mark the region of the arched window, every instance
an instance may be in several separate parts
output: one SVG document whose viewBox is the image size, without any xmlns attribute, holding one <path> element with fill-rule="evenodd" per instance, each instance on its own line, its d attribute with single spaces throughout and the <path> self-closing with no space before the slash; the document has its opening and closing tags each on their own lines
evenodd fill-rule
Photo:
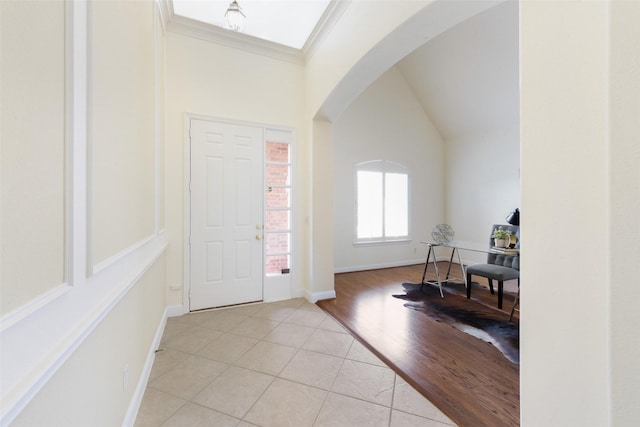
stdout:
<svg viewBox="0 0 640 427">
<path fill-rule="evenodd" d="M 389 161 L 377 160 L 360 163 L 355 166 L 356 196 L 356 243 L 396 241 L 409 239 L 409 177 L 407 169 L 403 166 Z"/>
</svg>

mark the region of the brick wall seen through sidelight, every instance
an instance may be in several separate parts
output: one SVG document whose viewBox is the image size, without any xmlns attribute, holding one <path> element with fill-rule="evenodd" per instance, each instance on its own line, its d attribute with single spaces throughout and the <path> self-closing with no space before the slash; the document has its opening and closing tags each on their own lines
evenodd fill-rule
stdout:
<svg viewBox="0 0 640 427">
<path fill-rule="evenodd" d="M 279 274 L 285 269 L 290 268 L 290 222 L 291 218 L 290 161 L 289 144 L 272 142 L 267 142 L 266 146 L 265 199 L 266 216 L 265 223 L 265 264 L 266 274 Z"/>
</svg>

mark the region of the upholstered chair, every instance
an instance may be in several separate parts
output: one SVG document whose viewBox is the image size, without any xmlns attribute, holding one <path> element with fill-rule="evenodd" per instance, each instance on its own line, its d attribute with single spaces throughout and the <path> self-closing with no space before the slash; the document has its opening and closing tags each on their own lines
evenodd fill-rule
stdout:
<svg viewBox="0 0 640 427">
<path fill-rule="evenodd" d="M 498 282 L 498 308 L 502 310 L 503 294 L 503 285 L 504 281 L 517 279 L 519 288 L 519 255 L 513 255 L 490 252 L 487 257 L 487 263 L 470 265 L 466 268 L 467 288 L 467 298 L 471 298 L 472 280 L 472 276 L 477 276 L 484 277 L 488 279 L 491 294 L 495 294 L 493 283 L 494 280 Z M 489 241 L 489 247 L 493 247 L 494 243 L 492 236 L 495 229 L 501 227 L 517 237 L 515 247 L 520 249 L 520 239 L 519 226 L 496 224 L 492 226 Z"/>
</svg>

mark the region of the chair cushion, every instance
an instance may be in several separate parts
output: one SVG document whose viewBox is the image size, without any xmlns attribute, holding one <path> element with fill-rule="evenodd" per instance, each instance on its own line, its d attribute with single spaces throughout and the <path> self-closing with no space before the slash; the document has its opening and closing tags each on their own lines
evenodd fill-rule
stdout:
<svg viewBox="0 0 640 427">
<path fill-rule="evenodd" d="M 515 279 L 519 278 L 519 271 L 515 269 L 498 265 L 490 264 L 478 264 L 474 265 L 469 265 L 466 269 L 467 274 L 477 275 L 495 280 L 502 281 L 508 280 Z"/>
</svg>

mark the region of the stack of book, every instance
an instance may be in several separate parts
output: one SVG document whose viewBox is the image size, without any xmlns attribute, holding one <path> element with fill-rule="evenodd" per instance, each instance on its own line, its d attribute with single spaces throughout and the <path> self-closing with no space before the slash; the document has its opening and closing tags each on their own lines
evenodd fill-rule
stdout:
<svg viewBox="0 0 640 427">
<path fill-rule="evenodd" d="M 515 248 L 508 248 L 492 246 L 491 251 L 495 253 L 513 255 L 518 255 L 519 253 L 519 249 Z"/>
</svg>

